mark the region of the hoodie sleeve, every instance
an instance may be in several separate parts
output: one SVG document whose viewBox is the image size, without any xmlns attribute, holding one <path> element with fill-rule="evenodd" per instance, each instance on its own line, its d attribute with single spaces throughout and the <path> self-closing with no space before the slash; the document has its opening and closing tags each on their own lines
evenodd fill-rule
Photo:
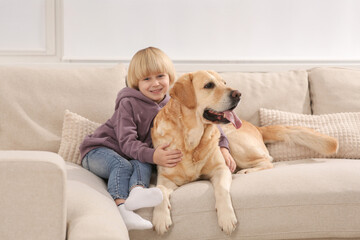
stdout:
<svg viewBox="0 0 360 240">
<path fill-rule="evenodd" d="M 135 159 L 144 162 L 153 163 L 153 156 L 155 149 L 151 148 L 148 144 L 138 140 L 137 126 L 134 120 L 131 103 L 128 99 L 123 99 L 119 102 L 119 106 L 116 110 L 116 124 L 114 128 L 119 145 L 120 150 L 127 156 L 132 159 Z"/>
<path fill-rule="evenodd" d="M 229 143 L 227 138 L 224 133 L 222 129 L 218 124 L 217 126 L 220 132 L 219 145 L 220 147 L 224 147 L 228 149 L 230 151 L 229 147 Z"/>
</svg>

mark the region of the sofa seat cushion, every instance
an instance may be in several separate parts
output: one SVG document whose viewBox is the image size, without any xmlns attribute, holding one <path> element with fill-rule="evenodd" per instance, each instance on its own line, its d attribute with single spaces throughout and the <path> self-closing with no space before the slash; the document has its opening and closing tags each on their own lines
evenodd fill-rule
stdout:
<svg viewBox="0 0 360 240">
<path fill-rule="evenodd" d="M 305 238 L 336 238 L 355 237 L 360 235 L 360 221 L 359 217 L 360 211 L 360 160 L 314 158 L 310 159 L 275 163 L 275 168 L 243 175 L 239 174 L 233 175 L 231 193 L 233 204 L 238 220 L 237 228 L 231 235 L 231 239 L 277 239 L 294 238 L 298 239 Z M 161 239 L 190 239 L 194 240 L 213 239 L 227 239 L 227 237 L 220 229 L 217 222 L 213 189 L 209 181 L 198 181 L 183 186 L 174 191 L 171 196 L 171 209 L 173 224 L 167 234 Z M 145 231 L 130 231 L 130 239 L 158 239 L 157 234 L 151 230 Z M 139 210 L 138 213 L 146 218 L 151 219 L 153 208 Z"/>
<path fill-rule="evenodd" d="M 114 201 L 107 191 L 107 188 L 104 180 L 96 176 L 81 166 L 74 163 L 66 162 L 67 176 L 67 240 L 100 240 L 121 240 L 129 239 L 128 232 L 119 212 Z"/>
</svg>

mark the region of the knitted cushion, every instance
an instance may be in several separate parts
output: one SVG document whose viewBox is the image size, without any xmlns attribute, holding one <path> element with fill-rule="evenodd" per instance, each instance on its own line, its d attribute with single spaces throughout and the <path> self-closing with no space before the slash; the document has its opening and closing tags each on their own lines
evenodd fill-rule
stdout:
<svg viewBox="0 0 360 240">
<path fill-rule="evenodd" d="M 318 115 L 310 115 L 293 113 L 275 110 L 271 110 L 262 108 L 260 110 L 260 118 L 261 126 L 276 125 L 302 126 L 312 128 L 324 134 L 337 138 L 339 142 L 339 151 L 335 154 L 326 157 L 338 158 L 360 158 L 360 112 L 337 113 Z M 274 161 L 280 161 L 301 159 L 310 158 L 325 157 L 307 148 L 302 146 L 294 145 L 290 145 L 283 142 L 268 143 L 267 146 L 270 154 L 274 159 Z"/>
<path fill-rule="evenodd" d="M 65 114 L 64 119 L 60 147 L 58 153 L 65 161 L 74 163 L 81 164 L 81 159 L 79 147 L 83 140 L 85 136 L 92 134 L 95 130 L 100 124 L 89 120 L 75 113 L 68 111 L 70 110 L 65 110 Z"/>
</svg>

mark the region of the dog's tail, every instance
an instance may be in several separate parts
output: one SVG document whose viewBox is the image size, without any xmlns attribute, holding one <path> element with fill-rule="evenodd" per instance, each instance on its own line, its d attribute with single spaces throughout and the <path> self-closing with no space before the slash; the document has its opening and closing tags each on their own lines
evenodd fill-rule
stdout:
<svg viewBox="0 0 360 240">
<path fill-rule="evenodd" d="M 258 127 L 258 129 L 262 135 L 265 143 L 269 143 L 273 142 L 280 141 L 292 144 L 296 144 L 304 146 L 309 148 L 321 154 L 327 155 L 335 153 L 338 151 L 338 140 L 332 137 L 318 132 L 310 128 L 295 126 L 271 125 L 273 126 Z"/>
</svg>

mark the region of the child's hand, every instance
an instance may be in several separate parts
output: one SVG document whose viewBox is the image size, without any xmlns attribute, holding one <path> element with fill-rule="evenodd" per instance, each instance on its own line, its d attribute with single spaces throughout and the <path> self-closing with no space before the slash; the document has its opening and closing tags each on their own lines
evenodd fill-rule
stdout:
<svg viewBox="0 0 360 240">
<path fill-rule="evenodd" d="M 220 149 L 223 156 L 225 160 L 226 164 L 229 168 L 232 173 L 235 171 L 236 167 L 236 163 L 232 156 L 231 155 L 228 149 L 224 147 L 221 147 Z"/>
<path fill-rule="evenodd" d="M 175 167 L 179 161 L 180 162 L 182 160 L 181 157 L 183 156 L 180 150 L 166 150 L 167 147 L 170 146 L 170 143 L 166 143 L 168 144 L 163 144 L 157 147 L 155 150 L 153 157 L 153 162 L 158 165 L 165 167 Z"/>
</svg>

